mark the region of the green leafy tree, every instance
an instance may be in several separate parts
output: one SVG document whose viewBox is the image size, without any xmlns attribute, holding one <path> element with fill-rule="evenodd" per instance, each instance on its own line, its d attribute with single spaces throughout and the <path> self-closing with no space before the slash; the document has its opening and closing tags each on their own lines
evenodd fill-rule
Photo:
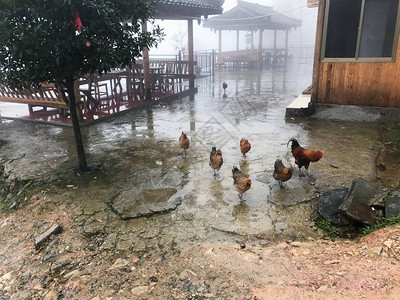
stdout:
<svg viewBox="0 0 400 300">
<path fill-rule="evenodd" d="M 143 20 L 152 20 L 152 4 L 144 0 L 0 0 L 0 83 L 14 89 L 36 86 L 43 82 L 54 83 L 62 92 L 64 101 L 68 104 L 74 132 L 80 171 L 88 170 L 76 108 L 77 100 L 74 93 L 74 83 L 77 79 L 88 75 L 101 74 L 109 71 L 113 68 L 131 65 L 141 54 L 144 47 L 151 47 L 156 45 L 163 35 L 159 27 L 155 27 L 151 32 L 142 32 L 141 27 Z"/>
</svg>

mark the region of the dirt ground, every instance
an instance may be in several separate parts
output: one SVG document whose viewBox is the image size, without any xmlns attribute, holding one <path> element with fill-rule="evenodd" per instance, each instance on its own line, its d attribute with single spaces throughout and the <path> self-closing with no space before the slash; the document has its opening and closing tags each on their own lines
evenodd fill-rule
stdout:
<svg viewBox="0 0 400 300">
<path fill-rule="evenodd" d="M 251 242 L 196 244 L 172 246 L 161 251 L 152 251 L 139 256 L 123 251 L 104 251 L 90 250 L 90 240 L 84 239 L 78 232 L 72 217 L 74 209 L 73 202 L 51 203 L 41 193 L 31 199 L 26 207 L 8 215 L 0 214 L 1 235 L 0 240 L 0 299 L 169 299 L 398 299 L 400 279 L 399 263 L 400 245 L 400 227 L 386 228 L 354 241 L 325 239 L 302 241 L 279 240 L 267 243 Z M 63 227 L 62 234 L 52 236 L 49 242 L 38 251 L 34 247 L 33 234 L 42 226 L 45 230 L 56 221 Z"/>
</svg>

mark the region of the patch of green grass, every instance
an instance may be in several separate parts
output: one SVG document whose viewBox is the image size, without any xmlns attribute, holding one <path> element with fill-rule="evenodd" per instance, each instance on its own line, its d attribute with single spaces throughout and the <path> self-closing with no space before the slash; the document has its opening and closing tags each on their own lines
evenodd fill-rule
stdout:
<svg viewBox="0 0 400 300">
<path fill-rule="evenodd" d="M 361 234 L 361 237 L 363 237 L 377 230 L 387 227 L 395 225 L 400 224 L 400 216 L 396 216 L 398 217 L 386 218 L 375 224 L 364 227 Z"/>
<path fill-rule="evenodd" d="M 323 230 L 326 234 L 328 236 L 333 237 L 337 237 L 339 233 L 338 234 L 338 229 L 329 221 L 325 219 L 320 218 L 315 221 L 315 225 L 319 228 Z"/>
</svg>

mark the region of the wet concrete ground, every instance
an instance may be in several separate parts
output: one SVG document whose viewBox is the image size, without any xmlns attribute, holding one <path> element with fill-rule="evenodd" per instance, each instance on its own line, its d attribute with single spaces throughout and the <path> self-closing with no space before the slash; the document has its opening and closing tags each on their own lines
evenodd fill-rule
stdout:
<svg viewBox="0 0 400 300">
<path fill-rule="evenodd" d="M 93 240 L 93 247 L 98 246 L 102 249 L 118 249 L 139 252 L 151 249 L 162 249 L 171 245 L 221 240 L 268 240 L 276 237 L 295 238 L 319 237 L 321 233 L 314 224 L 316 198 L 327 190 L 348 185 L 356 176 L 376 181 L 377 174 L 388 187 L 398 184 L 399 153 L 386 143 L 398 134 L 398 129 L 374 123 L 360 123 L 313 120 L 285 120 L 285 107 L 311 83 L 311 65 L 294 63 L 285 70 L 241 71 L 219 71 L 214 78 L 203 78 L 196 81 L 199 91 L 195 96 L 183 98 L 171 103 L 138 110 L 95 125 L 82 128 L 88 161 L 96 170 L 88 175 L 73 176 L 72 170 L 76 163 L 72 129 L 6 120 L 0 124 L 1 158 L 9 183 L 33 179 L 45 182 L 43 193 L 47 202 L 69 203 L 80 232 Z M 292 179 L 281 188 L 272 176 L 274 162 L 278 157 L 287 165 L 296 166 L 286 142 L 293 137 L 308 148 L 321 151 L 324 156 L 320 161 L 311 165 L 308 176 L 300 178 L 296 167 Z M 253 184 L 241 202 L 233 185 L 231 170 L 236 165 L 251 178 Z M 216 179 L 208 164 L 209 153 L 213 145 L 222 150 L 224 163 Z M 247 162 L 243 162 L 238 143 L 243 136 L 253 144 Z M 192 141 L 186 158 L 178 147 L 178 137 L 183 130 Z M 376 159 L 386 160 L 391 173 L 376 174 Z M 152 214 L 155 209 L 149 202 L 162 202 L 167 212 Z M 228 85 L 225 98 L 221 85 L 224 80 Z M 146 217 L 136 217 L 138 211 Z"/>
</svg>

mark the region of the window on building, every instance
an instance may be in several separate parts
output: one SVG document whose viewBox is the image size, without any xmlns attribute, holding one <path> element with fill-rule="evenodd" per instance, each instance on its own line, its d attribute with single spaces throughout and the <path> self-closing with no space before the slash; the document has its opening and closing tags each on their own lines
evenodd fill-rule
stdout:
<svg viewBox="0 0 400 300">
<path fill-rule="evenodd" d="M 328 59 L 362 60 L 367 59 L 391 60 L 395 52 L 397 39 L 396 37 L 398 16 L 399 0 L 327 0 L 324 30 L 324 37 L 323 58 Z"/>
</svg>

